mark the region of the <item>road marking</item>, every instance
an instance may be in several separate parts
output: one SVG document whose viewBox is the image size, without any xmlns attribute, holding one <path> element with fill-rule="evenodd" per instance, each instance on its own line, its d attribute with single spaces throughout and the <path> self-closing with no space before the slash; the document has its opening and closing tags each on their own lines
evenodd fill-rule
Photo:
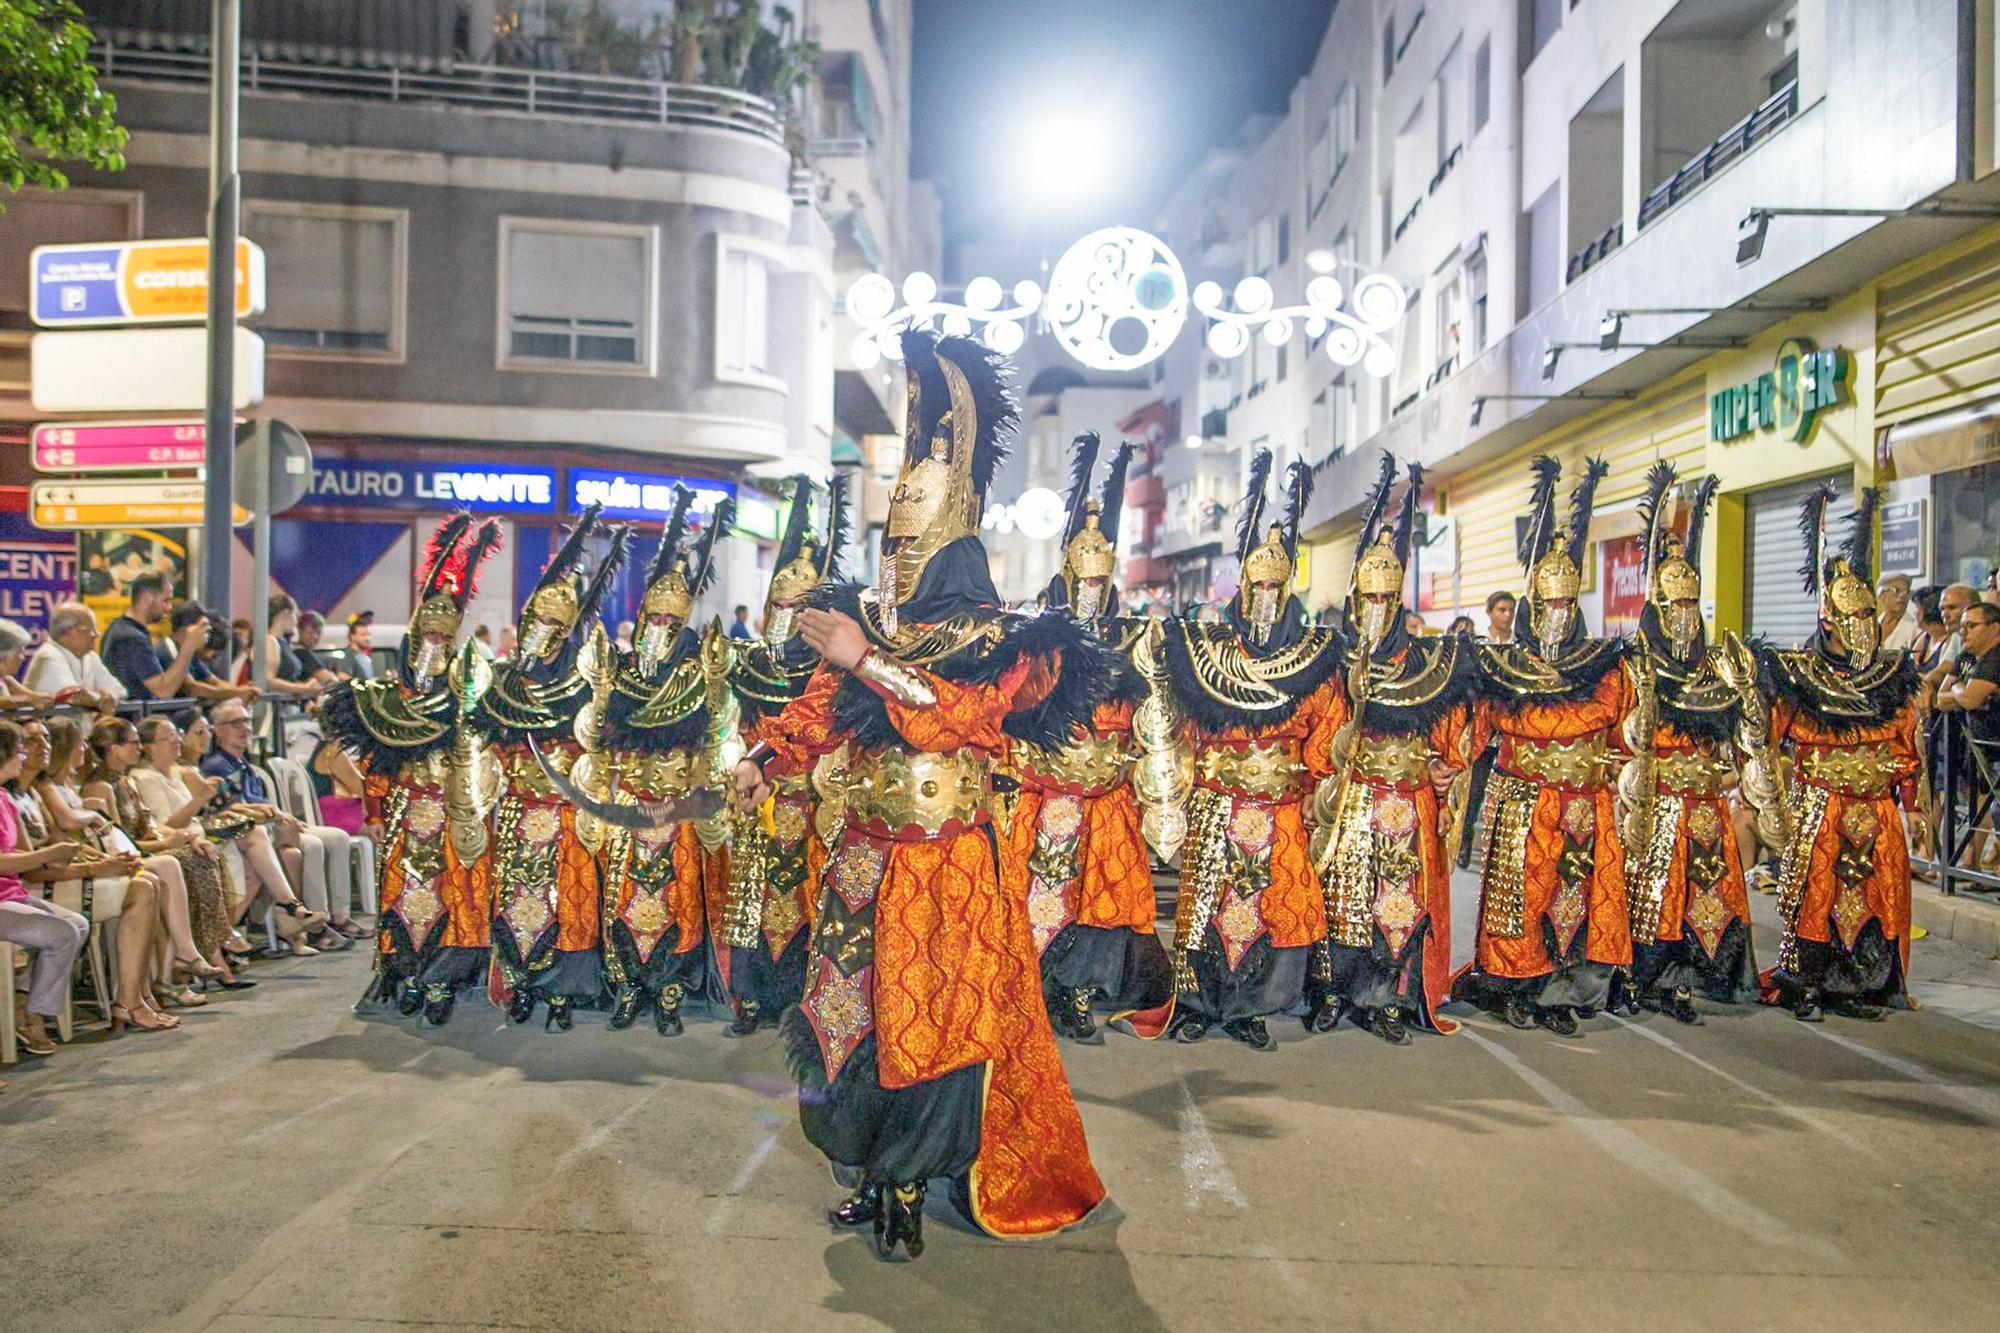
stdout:
<svg viewBox="0 0 2000 1333">
<path fill-rule="evenodd" d="M 1821 1118 L 1739 1078 L 1691 1052 L 1676 1042 L 1645 1027 L 1614 1014 L 1606 1014 L 1615 1022 L 1682 1057 L 1691 1063 L 1772 1107 L 1801 1124 L 1825 1134 L 1856 1150 L 1879 1160 L 1881 1155 L 1863 1140 L 1846 1132 Z"/>
<path fill-rule="evenodd" d="M 1181 1097 L 1178 1122 L 1181 1145 L 1181 1167 L 1187 1185 L 1189 1209 L 1198 1208 L 1203 1195 L 1214 1194 L 1238 1209 L 1248 1209 L 1248 1204 L 1222 1154 L 1185 1078 L 1176 1078 Z"/>
<path fill-rule="evenodd" d="M 412 1068 L 427 1059 L 436 1052 L 437 1047 L 431 1047 L 413 1056 L 409 1059 L 399 1064 L 398 1068 L 403 1069 Z"/>
<path fill-rule="evenodd" d="M 630 1103 L 627 1107 L 592 1131 L 557 1158 L 554 1169 L 559 1172 L 566 1169 L 582 1156 L 597 1151 L 670 1084 L 662 1080 Z"/>
<path fill-rule="evenodd" d="M 1826 1030 L 1823 1025 L 1803 1025 L 1814 1034 L 1914 1081 L 1936 1089 L 1956 1099 L 1990 1123 L 2000 1123 L 2000 1095 L 1991 1090 L 1954 1083 L 1918 1063 L 1888 1054 Z"/>
<path fill-rule="evenodd" d="M 1803 1234 L 1646 1142 L 1636 1134 L 1599 1113 L 1525 1064 L 1510 1050 L 1475 1031 L 1472 1023 L 1463 1023 L 1459 1032 L 1525 1082 L 1547 1105 L 1568 1117 L 1606 1154 L 1664 1188 L 1674 1191 L 1727 1225 L 1755 1239 L 1796 1249 L 1823 1265 L 1840 1266 L 1847 1262 L 1836 1246 L 1821 1238 Z"/>
<path fill-rule="evenodd" d="M 777 1146 L 780 1132 L 773 1130 L 765 1135 L 753 1149 L 712 1211 L 707 1226 L 708 1235 L 715 1236 L 719 1235 L 735 1202 L 748 1188 L 755 1175 Z"/>
<path fill-rule="evenodd" d="M 244 1137 L 241 1142 L 246 1145 L 253 1144 L 271 1137 L 337 1104 L 359 1095 L 361 1088 L 354 1088 L 329 1097 L 309 1108 L 269 1124 L 257 1131 Z"/>
</svg>

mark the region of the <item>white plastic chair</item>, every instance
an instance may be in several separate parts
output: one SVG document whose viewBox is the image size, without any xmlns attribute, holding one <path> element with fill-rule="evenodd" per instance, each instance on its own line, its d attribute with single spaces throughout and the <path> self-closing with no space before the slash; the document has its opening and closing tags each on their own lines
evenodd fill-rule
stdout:
<svg viewBox="0 0 2000 1333">
<path fill-rule="evenodd" d="M 89 932 L 81 960 L 89 971 L 97 997 L 97 1005 L 106 1023 L 110 1022 L 116 989 L 112 986 L 115 930 L 106 930 L 121 917 L 126 881 L 122 876 L 93 881 L 92 912 L 83 912 L 83 880 L 58 881 L 53 885 L 49 900 L 89 918 Z M 119 910 L 106 913 L 100 905 L 106 901 L 117 901 Z"/>
<path fill-rule="evenodd" d="M 4 982 L 8 993 L 0 1007 L 0 1064 L 15 1064 L 18 1060 L 18 1041 L 13 999 L 19 955 L 24 952 L 11 942 L 0 940 L 0 982 Z M 65 986 L 61 1010 L 57 1016 L 58 1035 L 65 1044 L 73 1037 L 73 1014 L 69 986 Z"/>
</svg>

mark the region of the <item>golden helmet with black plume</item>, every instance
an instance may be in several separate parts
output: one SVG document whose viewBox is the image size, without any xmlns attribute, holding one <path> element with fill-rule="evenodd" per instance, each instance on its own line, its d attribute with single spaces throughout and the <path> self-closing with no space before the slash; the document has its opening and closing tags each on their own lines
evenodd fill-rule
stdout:
<svg viewBox="0 0 2000 1333">
<path fill-rule="evenodd" d="M 476 524 L 470 514 L 461 511 L 448 518 L 433 534 L 427 545 L 413 614 L 399 650 L 399 667 L 408 684 L 423 689 L 446 671 L 465 610 L 475 592 L 478 568 L 500 542 L 500 524 L 492 518 Z"/>
<path fill-rule="evenodd" d="M 1560 463 L 1545 454 L 1532 461 L 1535 484 L 1531 494 L 1527 527 L 1517 552 L 1528 577 L 1527 597 L 1529 613 L 1526 642 L 1540 652 L 1555 651 L 1583 631 L 1578 601 L 1582 586 L 1581 562 L 1585 554 L 1596 488 L 1610 468 L 1601 458 L 1586 459 L 1584 475 L 1573 488 L 1567 522 L 1558 526 L 1556 518 L 1555 489 L 1561 473 Z"/>
<path fill-rule="evenodd" d="M 1288 612 L 1294 612 L 1292 582 L 1297 563 L 1298 531 L 1313 485 L 1311 469 L 1301 461 L 1292 463 L 1286 478 L 1287 507 L 1282 518 L 1265 526 L 1266 490 L 1274 461 L 1269 450 L 1260 450 L 1253 456 L 1244 511 L 1239 521 L 1237 536 L 1241 570 L 1237 609 L 1255 645 L 1267 644 Z M 1257 538 L 1260 527 L 1266 529 L 1261 541 Z"/>
<path fill-rule="evenodd" d="M 795 477 L 788 518 L 775 562 L 776 568 L 766 598 L 763 625 L 763 640 L 772 648 L 781 647 L 793 637 L 797 615 L 820 585 L 839 579 L 839 553 L 848 538 L 848 480 L 844 474 L 836 474 L 831 481 L 826 535 L 816 537 L 811 528 L 812 483 L 805 476 Z"/>
<path fill-rule="evenodd" d="M 1647 601 L 1641 616 L 1642 634 L 1669 647 L 1684 660 L 1702 649 L 1704 637 L 1701 610 L 1700 550 L 1707 512 L 1716 492 L 1717 478 L 1712 474 L 1699 481 L 1691 502 L 1685 537 L 1674 531 L 1672 500 L 1679 479 L 1676 467 L 1662 459 L 1649 470 L 1646 491 L 1639 508 L 1642 528 L 1644 579 Z"/>
<path fill-rule="evenodd" d="M 1835 493 L 1831 483 L 1823 483 L 1801 506 L 1800 529 L 1806 543 L 1808 562 L 1802 570 L 1807 592 L 1817 600 L 1822 633 L 1828 644 L 1857 665 L 1873 660 L 1881 644 L 1873 575 L 1877 517 L 1881 492 L 1873 487 L 1861 491 L 1850 519 L 1847 537 L 1837 553 L 1828 554 L 1827 509 Z"/>
<path fill-rule="evenodd" d="M 594 502 L 585 509 L 544 570 L 522 607 L 518 628 L 517 660 L 524 663 L 552 661 L 563 649 L 580 620 L 583 594 L 581 571 L 589 538 L 599 525 L 602 505 Z"/>
</svg>

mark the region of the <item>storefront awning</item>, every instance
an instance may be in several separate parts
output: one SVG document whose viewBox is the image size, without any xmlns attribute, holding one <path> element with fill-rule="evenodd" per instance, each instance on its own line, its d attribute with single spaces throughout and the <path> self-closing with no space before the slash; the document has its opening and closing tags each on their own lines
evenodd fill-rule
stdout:
<svg viewBox="0 0 2000 1333">
<path fill-rule="evenodd" d="M 1899 424 L 1888 429 L 1885 442 L 1898 479 L 1910 479 L 2000 461 L 2000 398 L 1990 399 L 1959 410 Z"/>
</svg>

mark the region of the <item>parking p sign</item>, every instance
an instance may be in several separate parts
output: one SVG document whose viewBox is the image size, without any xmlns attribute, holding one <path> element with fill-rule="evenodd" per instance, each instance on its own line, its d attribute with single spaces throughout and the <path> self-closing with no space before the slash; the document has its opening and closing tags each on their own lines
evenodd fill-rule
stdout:
<svg viewBox="0 0 2000 1333">
<path fill-rule="evenodd" d="M 43 328 L 198 322 L 206 320 L 208 295 L 208 246 L 203 238 L 41 246 L 31 253 L 32 319 Z M 239 320 L 263 312 L 265 297 L 265 261 L 260 246 L 239 237 L 236 256 L 236 307 Z"/>
</svg>

